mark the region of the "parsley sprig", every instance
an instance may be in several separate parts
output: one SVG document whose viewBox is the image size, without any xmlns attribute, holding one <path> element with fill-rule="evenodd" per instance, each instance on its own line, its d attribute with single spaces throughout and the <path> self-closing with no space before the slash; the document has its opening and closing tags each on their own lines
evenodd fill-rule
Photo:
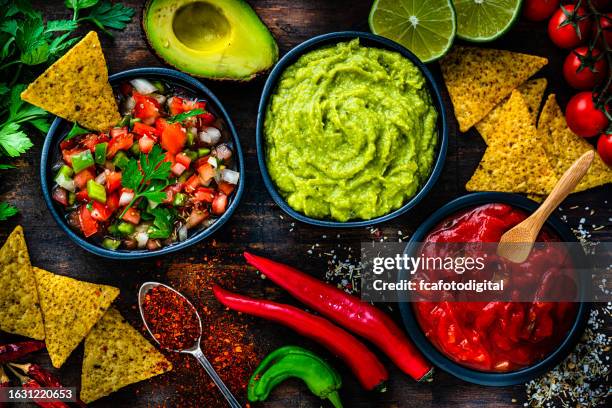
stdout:
<svg viewBox="0 0 612 408">
<path fill-rule="evenodd" d="M 128 188 L 134 191 L 134 197 L 121 214 L 120 219 L 133 206 L 137 199 L 143 197 L 155 203 L 160 203 L 167 197 L 166 193 L 162 191 L 168 184 L 168 179 L 171 167 L 171 162 L 164 161 L 165 155 L 159 145 L 155 145 L 147 155 L 141 153 L 139 159 L 130 159 L 122 175 L 122 183 L 123 187 Z"/>
<path fill-rule="evenodd" d="M 175 123 L 179 122 L 179 123 L 191 117 L 199 115 L 205 113 L 204 109 L 200 108 L 199 108 L 188 111 L 172 116 L 167 119 L 166 120 L 167 123 Z"/>
</svg>

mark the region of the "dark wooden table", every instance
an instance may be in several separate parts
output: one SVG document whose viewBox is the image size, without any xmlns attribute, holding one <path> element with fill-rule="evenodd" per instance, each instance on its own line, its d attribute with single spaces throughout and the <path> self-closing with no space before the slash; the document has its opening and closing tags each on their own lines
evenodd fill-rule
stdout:
<svg viewBox="0 0 612 408">
<path fill-rule="evenodd" d="M 296 302 L 245 268 L 239 253 L 248 248 L 299 267 L 308 272 L 322 277 L 327 270 L 332 248 L 340 257 L 345 257 L 349 249 L 358 254 L 360 242 L 372 240 L 380 234 L 397 241 L 399 230 L 406 237 L 433 211 L 450 200 L 466 193 L 464 186 L 481 158 L 485 145 L 475 130 L 459 135 L 454 117 L 450 119 L 451 131 L 447 160 L 442 176 L 432 191 L 415 209 L 393 221 L 381 225 L 377 233 L 361 228 L 338 231 L 318 228 L 294 222 L 275 205 L 263 186 L 256 159 L 255 126 L 257 105 L 266 76 L 249 83 L 238 84 L 203 81 L 218 96 L 234 120 L 246 155 L 245 194 L 235 215 L 213 238 L 172 256 L 138 262 L 116 262 L 91 255 L 72 243 L 53 221 L 42 199 L 39 180 L 39 163 L 43 136 L 33 136 L 35 147 L 15 163 L 18 169 L 1 173 L 0 199 L 12 202 L 21 209 L 20 215 L 0 224 L 0 243 L 18 223 L 24 226 L 33 264 L 54 272 L 86 280 L 118 286 L 122 290 L 117 306 L 136 327 L 140 327 L 135 296 L 139 284 L 146 280 L 157 279 L 175 284 L 203 271 L 235 271 L 239 277 L 237 285 L 255 296 L 265 296 L 291 303 Z M 344 384 L 341 394 L 346 407 L 444 407 L 517 406 L 525 401 L 524 386 L 493 388 L 467 384 L 439 370 L 431 384 L 418 384 L 398 371 L 388 360 L 381 356 L 392 372 L 387 393 L 374 396 L 361 390 L 354 377 L 340 361 L 332 360 L 341 372 Z M 298 1 L 265 0 L 250 2 L 275 36 L 282 54 L 303 41 L 319 34 L 342 30 L 368 30 L 367 19 L 371 1 L 337 0 L 306 0 Z M 544 24 L 519 22 L 507 35 L 489 46 L 547 56 L 551 62 L 538 74 L 549 79 L 548 92 L 555 92 L 563 108 L 571 93 L 561 77 L 561 66 L 565 53 L 554 48 L 546 36 Z M 115 40 L 103 36 L 103 45 L 111 74 L 130 68 L 163 65 L 147 48 L 139 23 L 142 6 L 140 1 L 132 0 L 127 2 L 138 10 L 136 17 L 125 31 L 115 33 Z M 582 220 L 587 230 L 592 224 L 606 227 L 592 233 L 591 240 L 608 241 L 612 238 L 610 192 L 609 186 L 571 196 L 563 206 L 568 224 L 575 228 Z M 153 380 L 128 387 L 98 402 L 96 406 L 126 407 L 160 405 L 175 406 L 176 383 L 170 380 Z M 303 344 L 325 353 L 322 349 L 278 326 L 253 319 L 246 319 L 258 350 L 265 353 L 282 344 Z M 320 407 L 321 402 L 296 381 L 289 381 L 274 391 L 266 407 Z M 80 383 L 81 345 L 58 373 L 65 383 L 76 386 Z M 68 14 L 61 1 L 35 1 L 50 18 L 67 18 Z M 211 295 L 205 287 L 190 295 L 207 301 Z M 430 67 L 441 83 L 439 67 L 433 63 Z M 49 367 L 48 358 L 44 353 L 37 361 Z M 311 255 L 307 252 L 316 243 L 320 244 Z M 447 112 L 453 112 L 445 93 Z M 5 334 L 0 340 L 13 339 Z M 191 390 L 196 394 L 207 390 Z"/>
</svg>

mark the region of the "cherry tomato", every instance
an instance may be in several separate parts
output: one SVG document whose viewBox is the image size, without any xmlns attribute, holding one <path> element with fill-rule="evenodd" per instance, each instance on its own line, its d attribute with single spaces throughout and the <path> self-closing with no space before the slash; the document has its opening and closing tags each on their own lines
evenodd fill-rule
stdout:
<svg viewBox="0 0 612 408">
<path fill-rule="evenodd" d="M 583 137 L 589 137 L 594 136 L 602 132 L 608 126 L 608 120 L 605 114 L 600 110 L 596 108 L 593 99 L 593 94 L 590 92 L 580 92 L 572 97 L 567 105 L 565 114 L 568 127 L 576 134 Z"/>
<path fill-rule="evenodd" d="M 558 0 L 525 0 L 523 4 L 523 15 L 527 20 L 532 21 L 542 21 L 548 18 L 558 9 L 560 1 Z"/>
<path fill-rule="evenodd" d="M 591 25 L 591 21 L 587 18 L 583 18 L 575 23 L 569 23 L 562 25 L 568 18 L 568 14 L 573 14 L 575 7 L 574 5 L 566 5 L 560 7 L 553 15 L 549 21 L 548 26 L 548 34 L 550 39 L 560 48 L 572 48 L 577 46 L 584 42 L 590 33 Z M 579 8 L 576 12 L 577 17 L 585 16 L 586 12 L 583 8 Z M 575 24 L 578 28 L 578 33 L 575 27 Z"/>
<path fill-rule="evenodd" d="M 597 45 L 603 48 L 602 41 L 603 40 L 610 46 L 612 46 L 612 13 L 607 13 L 606 15 L 602 15 L 599 19 L 599 24 L 602 30 L 601 36 L 597 39 Z M 593 23 L 592 28 L 592 35 L 594 39 L 597 34 L 598 25 Z"/>
<path fill-rule="evenodd" d="M 574 88 L 582 90 L 592 89 L 595 85 L 605 78 L 608 70 L 607 61 L 603 58 L 596 59 L 602 54 L 598 49 L 593 49 L 591 54 L 585 62 L 593 66 L 590 68 L 585 66 L 581 69 L 581 62 L 580 57 L 587 57 L 589 48 L 584 46 L 574 49 L 566 58 L 563 67 L 563 75 L 568 84 Z"/>
<path fill-rule="evenodd" d="M 610 167 L 612 167 L 612 133 L 605 133 L 600 135 L 597 145 L 597 150 L 599 155 L 606 164 Z"/>
</svg>

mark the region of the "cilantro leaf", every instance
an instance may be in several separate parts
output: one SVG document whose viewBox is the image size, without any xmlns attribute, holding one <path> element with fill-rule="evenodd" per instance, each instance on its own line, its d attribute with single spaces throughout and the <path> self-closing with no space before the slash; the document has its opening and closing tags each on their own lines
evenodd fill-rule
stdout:
<svg viewBox="0 0 612 408">
<path fill-rule="evenodd" d="M 23 131 L 21 131 L 18 123 L 9 123 L 0 128 L 0 151 L 10 157 L 16 157 L 25 152 L 34 145 Z"/>
<path fill-rule="evenodd" d="M 118 3 L 113 4 L 105 0 L 100 2 L 90 9 L 88 15 L 79 19 L 85 21 L 90 21 L 110 36 L 113 36 L 107 29 L 124 29 L 131 20 L 136 10 Z"/>
<path fill-rule="evenodd" d="M 11 205 L 5 202 L 0 202 L 0 221 L 3 221 L 7 219 L 12 216 L 16 215 L 19 211 L 18 209 Z"/>
<path fill-rule="evenodd" d="M 147 232 L 150 238 L 156 239 L 158 238 L 163 239 L 167 239 L 171 234 L 173 230 L 174 215 L 169 209 L 162 207 L 157 207 L 149 211 L 155 217 L 152 225 L 149 227 Z"/>
<path fill-rule="evenodd" d="M 72 129 L 70 131 L 64 139 L 65 140 L 69 140 L 75 137 L 85 134 L 92 133 L 87 129 L 80 127 L 76 121 L 73 125 Z"/>
<path fill-rule="evenodd" d="M 205 112 L 203 108 L 198 108 L 196 109 L 195 109 L 178 114 L 171 117 L 166 120 L 169 123 L 181 122 L 191 117 L 196 116 Z"/>
</svg>

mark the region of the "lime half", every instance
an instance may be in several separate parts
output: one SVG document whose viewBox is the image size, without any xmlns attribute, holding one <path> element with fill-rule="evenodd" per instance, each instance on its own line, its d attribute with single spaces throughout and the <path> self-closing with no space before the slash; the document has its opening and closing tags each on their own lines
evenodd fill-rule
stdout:
<svg viewBox="0 0 612 408">
<path fill-rule="evenodd" d="M 469 41 L 478 42 L 485 42 L 494 40 L 502 35 L 513 25 L 519 14 L 522 0 L 453 0 L 457 16 L 457 33 L 458 37 Z"/>
<path fill-rule="evenodd" d="M 456 31 L 456 23 L 455 12 L 450 0 L 375 0 L 369 16 L 369 25 L 372 32 L 397 42 L 411 51 L 423 62 L 430 62 L 443 56 L 451 47 Z"/>
</svg>

